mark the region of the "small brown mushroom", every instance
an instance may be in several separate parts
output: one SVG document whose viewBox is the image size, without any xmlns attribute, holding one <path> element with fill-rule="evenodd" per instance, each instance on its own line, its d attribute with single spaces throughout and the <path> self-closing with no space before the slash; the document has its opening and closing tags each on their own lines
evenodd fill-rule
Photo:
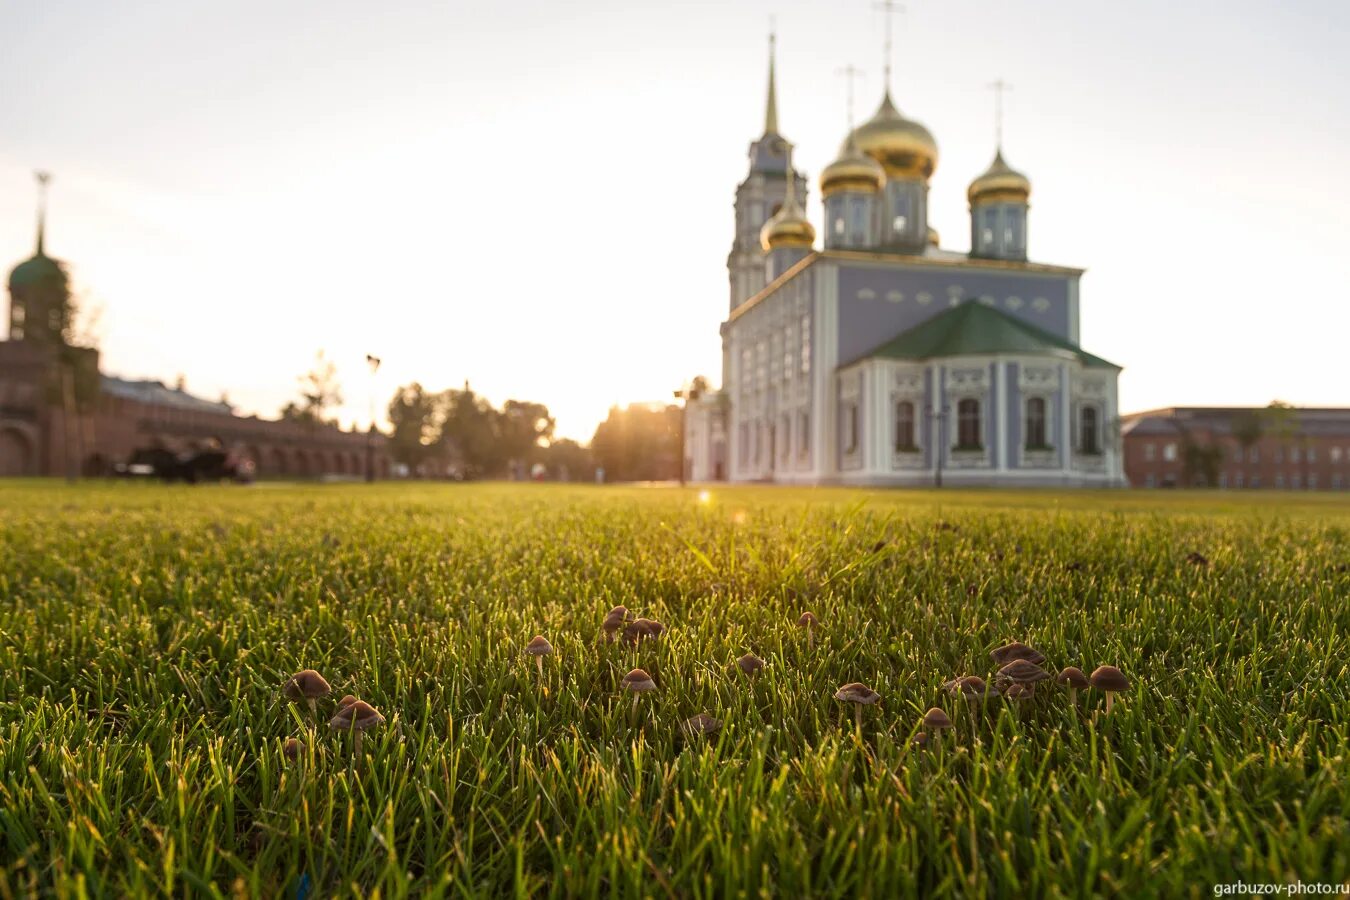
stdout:
<svg viewBox="0 0 1350 900">
<path fill-rule="evenodd" d="M 1035 687 L 1034 683 L 1011 683 L 1003 693 L 1005 699 L 1016 701 L 1028 700 L 1033 698 L 1035 694 Z"/>
<path fill-rule="evenodd" d="M 959 677 L 943 684 L 943 689 L 951 696 L 964 698 L 972 702 L 986 697 L 989 693 L 989 689 L 983 679 L 978 676 L 970 675 Z"/>
<path fill-rule="evenodd" d="M 737 665 L 744 674 L 753 677 L 760 671 L 765 668 L 765 661 L 748 652 L 737 660 Z"/>
<path fill-rule="evenodd" d="M 700 713 L 685 721 L 682 727 L 690 737 L 715 734 L 721 727 L 723 722 L 705 713 Z"/>
<path fill-rule="evenodd" d="M 289 761 L 295 761 L 300 757 L 304 750 L 304 742 L 292 736 L 284 742 L 282 750 L 284 758 Z"/>
<path fill-rule="evenodd" d="M 626 643 L 636 645 L 647 639 L 654 639 L 659 637 L 666 631 L 666 627 L 661 623 L 655 620 L 644 618 L 638 618 L 624 628 L 623 637 Z"/>
<path fill-rule="evenodd" d="M 1018 659 L 1023 659 L 1040 666 L 1047 658 L 1035 649 L 1019 641 L 1012 641 L 991 651 L 990 655 L 996 664 L 1001 667 Z"/>
<path fill-rule="evenodd" d="M 1125 691 L 1130 688 L 1130 682 L 1116 666 L 1103 665 L 1098 667 L 1089 677 L 1090 685 L 1106 692 L 1106 706 L 1105 713 L 1109 715 L 1112 710 L 1115 693 Z"/>
<path fill-rule="evenodd" d="M 629 611 L 624 605 L 618 605 L 611 609 L 604 619 L 602 625 L 607 640 L 613 640 L 615 633 L 626 624 L 629 617 Z"/>
<path fill-rule="evenodd" d="M 1018 658 L 1000 668 L 997 674 L 1000 680 L 1014 683 L 1031 684 L 1051 678 L 1050 674 L 1046 672 L 1040 666 L 1025 659 Z"/>
<path fill-rule="evenodd" d="M 542 680 L 543 674 L 543 657 L 554 652 L 552 647 L 548 640 L 541 635 L 536 635 L 527 645 L 525 649 L 525 653 L 532 656 L 536 659 L 539 676 Z"/>
<path fill-rule="evenodd" d="M 862 706 L 875 704 L 880 700 L 880 694 L 861 683 L 849 683 L 840 687 L 833 696 L 836 700 L 854 704 L 855 722 L 857 729 L 861 729 Z"/>
<path fill-rule="evenodd" d="M 804 611 L 797 621 L 797 625 L 806 629 L 808 644 L 808 650 L 812 649 L 813 645 L 813 630 L 818 624 L 818 620 L 812 611 Z"/>
<path fill-rule="evenodd" d="M 356 701 L 340 709 L 337 714 L 329 723 L 331 729 L 355 732 L 355 757 L 361 759 L 363 732 L 385 722 L 385 718 L 369 704 L 361 700 Z"/>
<path fill-rule="evenodd" d="M 358 698 L 353 695 L 349 694 L 343 696 L 339 701 L 337 707 L 337 711 L 340 712 L 353 704 L 357 702 Z"/>
<path fill-rule="evenodd" d="M 621 680 L 621 686 L 633 693 L 633 708 L 636 712 L 641 694 L 657 690 L 657 686 L 649 674 L 641 668 L 634 668 Z"/>
<path fill-rule="evenodd" d="M 925 714 L 922 720 L 922 724 L 932 731 L 935 737 L 940 737 L 942 730 L 953 728 L 953 723 L 951 719 L 942 709 L 934 707 L 929 709 Z"/>
<path fill-rule="evenodd" d="M 1079 667 L 1069 666 L 1061 670 L 1055 679 L 1057 683 L 1067 685 L 1070 691 L 1071 703 L 1076 704 L 1077 690 L 1089 688 L 1090 682 Z"/>
<path fill-rule="evenodd" d="M 926 732 L 920 731 L 911 739 L 911 745 L 918 749 L 922 749 L 927 747 L 930 741 L 929 735 Z"/>
<path fill-rule="evenodd" d="M 1197 567 L 1203 568 L 1209 566 L 1209 559 L 1197 551 L 1191 551 L 1186 558 L 1186 562 Z"/>
<path fill-rule="evenodd" d="M 283 686 L 282 693 L 287 699 L 297 702 L 301 700 L 307 701 L 311 711 L 311 716 L 317 716 L 317 707 L 316 700 L 331 693 L 331 686 L 316 670 L 306 669 L 292 675 Z"/>
</svg>

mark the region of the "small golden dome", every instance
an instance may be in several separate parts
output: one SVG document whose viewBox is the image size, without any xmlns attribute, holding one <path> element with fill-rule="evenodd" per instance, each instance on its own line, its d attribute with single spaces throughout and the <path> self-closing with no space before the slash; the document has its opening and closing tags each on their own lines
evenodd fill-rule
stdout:
<svg viewBox="0 0 1350 900">
<path fill-rule="evenodd" d="M 940 240 L 940 235 L 937 229 L 929 225 L 927 232 L 927 243 L 935 247 L 939 246 Z"/>
<path fill-rule="evenodd" d="M 760 232 L 761 244 L 765 252 L 781 248 L 812 248 L 815 238 L 815 230 L 796 200 L 795 175 L 789 165 L 788 174 L 788 190 L 786 199 L 779 211 L 766 222 Z"/>
<path fill-rule="evenodd" d="M 922 124 L 905 118 L 895 107 L 888 90 L 879 109 L 871 119 L 856 128 L 850 137 L 861 151 L 881 164 L 889 177 L 916 178 L 929 179 L 934 172 L 938 158 L 938 148 L 932 135 Z"/>
<path fill-rule="evenodd" d="M 873 193 L 880 190 L 885 180 L 885 169 L 875 159 L 859 151 L 854 135 L 850 132 L 838 158 L 825 168 L 821 175 L 820 184 L 823 198 L 845 191 L 855 191 Z"/>
<path fill-rule="evenodd" d="M 1027 203 L 1031 188 L 1029 179 L 1006 164 L 999 150 L 989 168 L 971 183 L 968 190 L 968 200 L 972 206 L 984 202 L 1006 202 Z"/>
</svg>

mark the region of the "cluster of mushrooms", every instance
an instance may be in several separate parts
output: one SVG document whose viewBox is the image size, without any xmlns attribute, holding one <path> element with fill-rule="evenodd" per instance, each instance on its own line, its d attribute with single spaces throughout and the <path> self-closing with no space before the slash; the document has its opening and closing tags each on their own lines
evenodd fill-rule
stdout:
<svg viewBox="0 0 1350 900">
<path fill-rule="evenodd" d="M 363 732 L 383 723 L 386 719 L 370 704 L 349 694 L 342 697 L 338 702 L 335 715 L 329 721 L 330 730 L 351 732 L 354 736 L 354 753 L 357 759 L 361 757 Z M 331 685 L 314 669 L 305 669 L 294 674 L 283 684 L 282 694 L 285 699 L 295 702 L 307 701 L 312 717 L 317 718 L 317 702 L 331 694 Z M 283 747 L 284 756 L 289 760 L 296 760 L 304 750 L 304 742 L 294 736 L 287 739 Z"/>
</svg>

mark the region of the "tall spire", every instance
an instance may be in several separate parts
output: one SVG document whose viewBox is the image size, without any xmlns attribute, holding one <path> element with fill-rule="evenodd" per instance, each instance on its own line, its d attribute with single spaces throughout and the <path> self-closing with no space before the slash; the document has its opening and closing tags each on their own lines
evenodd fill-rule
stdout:
<svg viewBox="0 0 1350 900">
<path fill-rule="evenodd" d="M 768 89 L 765 119 L 765 134 L 774 135 L 778 134 L 778 126 L 775 67 L 775 57 L 776 35 L 772 30 L 769 37 L 769 66 Z"/>
<path fill-rule="evenodd" d="M 38 171 L 34 173 L 39 187 L 38 192 L 38 218 L 36 252 L 37 257 L 45 256 L 44 246 L 45 240 L 45 220 L 47 196 L 47 186 L 51 177 L 49 173 L 44 171 Z"/>
<path fill-rule="evenodd" d="M 1004 93 L 1011 90 L 1012 86 L 1000 78 L 989 84 L 988 88 L 995 92 L 995 116 L 996 152 L 1001 155 L 1003 131 L 1003 117 L 1004 113 L 1003 104 Z"/>
<path fill-rule="evenodd" d="M 893 13 L 897 11 L 903 13 L 905 8 L 894 0 L 877 0 L 873 7 L 883 12 L 885 19 L 885 36 L 883 70 L 884 90 L 886 97 L 890 96 L 892 76 L 893 36 Z"/>
</svg>

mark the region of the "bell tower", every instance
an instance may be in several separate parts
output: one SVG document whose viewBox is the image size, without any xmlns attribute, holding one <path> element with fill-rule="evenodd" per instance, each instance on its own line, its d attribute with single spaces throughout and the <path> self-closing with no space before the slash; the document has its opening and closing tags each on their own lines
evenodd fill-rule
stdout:
<svg viewBox="0 0 1350 900">
<path fill-rule="evenodd" d="M 37 172 L 36 176 L 39 190 L 36 250 L 33 257 L 17 266 L 10 274 L 8 281 L 10 296 L 9 339 L 54 347 L 66 344 L 73 318 L 68 276 L 62 263 L 47 256 L 45 250 L 46 189 L 50 179 L 49 173 Z"/>
</svg>

